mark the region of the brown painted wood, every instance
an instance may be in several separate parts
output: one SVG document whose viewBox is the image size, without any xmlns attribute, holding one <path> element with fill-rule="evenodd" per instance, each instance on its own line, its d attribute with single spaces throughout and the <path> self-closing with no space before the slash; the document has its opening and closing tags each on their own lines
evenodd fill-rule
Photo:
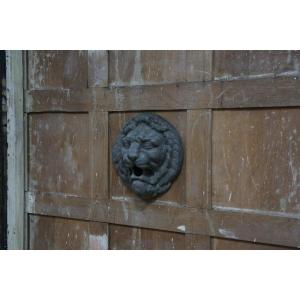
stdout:
<svg viewBox="0 0 300 300">
<path fill-rule="evenodd" d="M 264 244 L 249 242 L 235 240 L 216 238 L 212 238 L 212 249 L 215 250 L 285 250 L 289 249 L 289 248 L 278 246 Z"/>
<path fill-rule="evenodd" d="M 137 111 L 148 110 L 153 111 L 176 110 L 213 109 L 240 108 L 286 107 L 291 107 L 300 106 L 300 81 L 293 78 L 282 78 L 270 79 L 266 79 L 223 81 L 171 84 L 152 86 L 140 86 L 106 89 L 108 88 L 94 88 L 74 90 L 70 89 L 58 90 L 36 90 L 26 93 L 26 112 L 40 112 L 55 111 L 78 112 L 86 112 L 95 109 L 98 111 L 117 111 L 121 112 L 126 111 Z"/>
<path fill-rule="evenodd" d="M 109 176 L 108 167 L 109 157 L 110 153 L 108 151 L 108 113 L 104 112 L 93 112 L 89 114 L 90 121 L 89 126 L 90 135 L 89 140 L 90 144 L 91 176 L 91 199 L 108 199 L 108 174 Z"/>
<path fill-rule="evenodd" d="M 292 247 L 300 247 L 300 239 L 299 235 L 300 227 L 300 220 L 298 214 L 275 213 L 271 213 L 267 211 L 229 209 L 217 208 L 213 210 L 201 210 L 190 208 L 167 205 L 164 203 L 157 203 L 153 205 L 146 205 L 139 201 L 113 201 L 107 206 L 104 200 L 95 200 L 91 201 L 88 199 L 53 193 L 40 193 L 28 192 L 26 195 L 27 202 L 26 209 L 27 213 L 56 216 L 60 217 L 87 220 L 161 230 L 183 233 L 190 233 L 198 235 L 210 236 L 263 243 L 287 246 Z"/>
<path fill-rule="evenodd" d="M 43 114 L 33 114 L 29 116 L 29 191 L 56 192 L 88 197 L 90 189 L 90 176 L 89 137 L 89 123 L 88 114 L 74 114 L 58 113 L 52 114 L 47 113 Z"/>
<path fill-rule="evenodd" d="M 298 66 L 300 62 L 300 51 L 232 51 L 214 51 L 214 79 L 231 79 L 254 78 L 261 78 L 281 76 L 293 76 L 291 77 L 299 76 L 299 70 Z"/>
<path fill-rule="evenodd" d="M 241 110 L 215 111 L 213 117 L 213 205 L 257 209 L 268 211 L 276 211 L 300 213 L 300 205 L 299 201 L 300 193 L 299 177 L 300 171 L 300 141 L 299 137 L 300 127 L 300 108 L 295 108 L 283 109 Z"/>
<path fill-rule="evenodd" d="M 88 87 L 104 87 L 108 86 L 108 51 L 100 50 L 89 50 L 88 53 Z"/>
<path fill-rule="evenodd" d="M 110 223 L 112 248 L 121 249 L 209 249 L 211 245 L 213 249 L 256 249 L 300 246 L 300 232 L 298 175 L 300 171 L 299 158 L 299 133 L 300 81 L 293 78 L 298 76 L 298 52 L 257 52 L 253 51 L 233 52 L 215 52 L 213 56 L 214 74 L 212 74 L 212 51 L 109 51 L 107 58 L 105 51 L 73 52 L 53 52 L 33 51 L 28 54 L 28 89 L 25 94 L 25 106 L 28 122 L 28 191 L 26 195 L 26 213 L 40 215 L 31 217 L 34 221 L 29 231 L 30 236 L 38 237 L 33 243 L 65 248 L 66 234 L 72 232 L 74 238 L 78 228 L 81 235 L 80 242 L 74 239 L 69 242 L 76 248 L 91 248 L 85 237 L 93 230 L 90 224 Z M 185 157 L 182 172 L 168 193 L 151 202 L 142 201 L 125 188 L 114 171 L 111 161 L 111 149 L 118 133 L 126 120 L 140 111 L 156 112 L 171 122 L 179 131 L 185 145 Z M 62 232 L 62 239 L 58 237 L 58 230 Z M 99 231 L 95 224 L 95 236 Z M 75 75 L 70 76 L 70 69 Z"/>
<path fill-rule="evenodd" d="M 186 172 L 186 201 L 188 206 L 200 208 L 209 208 L 211 201 L 211 121 L 212 115 L 211 110 L 189 110 L 187 113 L 187 129 L 186 164 L 187 165 Z"/>
<path fill-rule="evenodd" d="M 104 223 L 100 223 L 67 219 L 43 216 L 30 215 L 29 221 L 30 235 L 30 250 L 58 250 L 62 249 L 69 250 L 108 250 L 108 225 Z"/>
<path fill-rule="evenodd" d="M 185 235 L 183 234 L 149 229 L 145 229 L 130 227 L 114 225 L 109 225 L 109 243 L 110 249 L 115 250 L 175 250 L 181 249 L 181 250 L 186 248 L 185 241 Z"/>
<path fill-rule="evenodd" d="M 60 88 L 71 88 L 73 89 L 86 88 L 88 79 L 88 58 L 87 51 L 28 51 L 28 85 L 30 90 L 35 89 Z"/>
<path fill-rule="evenodd" d="M 115 225 L 110 224 L 109 227 L 109 243 L 110 249 L 115 250 L 182 250 L 186 249 L 191 250 L 198 250 L 209 249 L 210 245 L 210 242 L 208 237 L 197 235 L 176 233 L 157 230 L 123 226 Z"/>
<path fill-rule="evenodd" d="M 211 80 L 212 68 L 212 51 L 109 51 L 109 63 L 110 85 L 115 86 L 127 86 L 144 85 L 161 84 L 177 82 L 196 81 L 202 81 Z"/>
</svg>

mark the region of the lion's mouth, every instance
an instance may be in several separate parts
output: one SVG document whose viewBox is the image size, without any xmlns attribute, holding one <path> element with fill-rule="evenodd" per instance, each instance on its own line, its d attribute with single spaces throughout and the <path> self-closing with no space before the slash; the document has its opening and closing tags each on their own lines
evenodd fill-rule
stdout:
<svg viewBox="0 0 300 300">
<path fill-rule="evenodd" d="M 129 173 L 132 181 L 138 180 L 146 183 L 150 183 L 151 182 L 151 178 L 154 174 L 154 173 L 151 169 L 147 168 L 142 168 L 135 165 L 133 167 L 129 168 Z"/>
</svg>

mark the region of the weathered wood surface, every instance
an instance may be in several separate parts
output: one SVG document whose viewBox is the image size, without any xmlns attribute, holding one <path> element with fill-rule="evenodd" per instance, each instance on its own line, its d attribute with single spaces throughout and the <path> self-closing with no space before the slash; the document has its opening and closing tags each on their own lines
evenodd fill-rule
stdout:
<svg viewBox="0 0 300 300">
<path fill-rule="evenodd" d="M 89 196 L 90 184 L 90 164 L 91 164 L 89 152 L 89 123 L 88 114 L 74 114 L 58 113 L 52 114 L 49 113 L 45 114 L 33 114 L 29 116 L 29 191 L 57 192 L 64 193 L 80 196 Z"/>
<path fill-rule="evenodd" d="M 146 249 L 205 249 L 245 248 L 259 249 L 300 246 L 300 231 L 298 175 L 300 171 L 299 158 L 299 133 L 300 82 L 297 78 L 299 52 L 216 51 L 183 52 L 90 51 L 81 53 L 37 52 L 29 53 L 29 89 L 25 92 L 29 142 L 28 173 L 29 188 L 26 194 L 26 211 L 31 214 L 66 218 L 68 224 L 96 222 L 111 224 L 111 248 Z M 128 118 L 141 111 L 155 112 L 167 118 L 178 130 L 185 144 L 185 159 L 181 174 L 168 192 L 152 203 L 141 201 L 122 184 L 111 163 L 111 148 L 121 127 Z M 69 166 L 64 160 L 69 152 L 73 155 Z M 48 222 L 41 221 L 37 227 L 43 228 Z M 75 74 L 73 79 L 68 75 L 71 69 Z M 70 230 L 74 225 L 66 225 Z"/>
<path fill-rule="evenodd" d="M 58 250 L 62 249 L 69 250 L 108 250 L 108 225 L 104 223 L 74 220 L 44 216 L 38 216 L 30 215 L 29 219 L 30 241 L 29 249 L 40 250 Z"/>
<path fill-rule="evenodd" d="M 282 250 L 291 249 L 293 248 L 289 248 L 280 246 L 270 245 L 258 243 L 242 241 L 218 238 L 212 238 L 212 242 L 211 240 L 213 250 Z"/>
<path fill-rule="evenodd" d="M 300 51 L 214 51 L 214 79 L 218 80 L 247 79 L 286 76 L 299 77 Z"/>
<path fill-rule="evenodd" d="M 211 200 L 211 128 L 212 114 L 211 110 L 189 110 L 187 113 L 187 133 L 186 156 L 186 165 L 188 166 L 186 169 L 186 201 L 188 206 L 200 208 L 210 208 Z"/>
<path fill-rule="evenodd" d="M 109 235 L 110 249 L 115 250 L 123 249 L 126 250 L 198 250 L 209 249 L 210 245 L 209 239 L 205 236 L 179 233 L 162 231 L 159 230 L 147 229 L 115 225 L 109 225 Z"/>
<path fill-rule="evenodd" d="M 87 51 L 28 51 L 28 84 L 29 90 L 35 89 L 70 88 L 74 89 L 85 88 L 87 87 L 88 75 L 88 56 Z"/>
<path fill-rule="evenodd" d="M 156 86 L 144 86 L 113 88 L 94 88 L 74 90 L 70 89 L 54 90 L 33 90 L 26 93 L 26 112 L 32 112 L 62 111 L 71 112 L 85 112 L 93 110 L 102 111 L 132 111 L 149 110 L 153 111 L 166 110 L 220 109 L 233 108 L 287 107 L 300 106 L 300 81 L 293 78 L 282 78 L 268 79 L 252 80 L 218 81 L 203 83 L 199 82 L 193 83 L 172 84 Z"/>
<path fill-rule="evenodd" d="M 108 51 L 89 50 L 88 53 L 88 87 L 104 87 L 108 86 Z"/>
<path fill-rule="evenodd" d="M 185 207 L 167 205 L 163 203 L 156 203 L 152 205 L 144 205 L 140 202 L 115 200 L 106 205 L 106 201 L 98 199 L 90 201 L 88 199 L 52 193 L 40 193 L 26 192 L 27 206 L 27 213 L 95 221 L 123 225 L 176 232 L 198 234 L 226 238 L 293 247 L 300 247 L 300 219 L 299 214 L 275 213 L 271 213 L 267 211 L 262 211 L 242 209 L 235 209 L 215 207 L 213 210 L 202 210 Z"/>
<path fill-rule="evenodd" d="M 110 77 L 109 81 L 111 86 L 127 86 L 144 85 L 163 84 L 177 82 L 183 82 L 204 81 L 211 80 L 212 76 L 212 51 L 110 51 L 109 60 L 109 71 Z"/>
<path fill-rule="evenodd" d="M 8 51 L 7 54 L 7 110 L 7 125 L 8 161 L 8 167 L 7 177 L 8 182 L 7 201 L 7 245 L 8 249 L 24 249 L 24 230 L 25 224 L 24 211 L 25 213 L 24 204 L 24 144 L 23 101 L 23 64 L 22 51 Z"/>
<path fill-rule="evenodd" d="M 237 110 L 215 111 L 213 119 L 213 164 L 212 168 L 213 188 L 212 201 L 214 205 L 265 210 L 270 211 L 278 211 L 300 213 L 300 185 L 299 181 L 300 167 L 300 141 L 299 137 L 300 127 L 300 108 L 290 109 Z"/>
</svg>

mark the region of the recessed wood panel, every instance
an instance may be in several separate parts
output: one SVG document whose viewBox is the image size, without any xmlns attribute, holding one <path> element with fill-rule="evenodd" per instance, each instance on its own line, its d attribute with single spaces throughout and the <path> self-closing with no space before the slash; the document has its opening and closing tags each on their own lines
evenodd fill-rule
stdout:
<svg viewBox="0 0 300 300">
<path fill-rule="evenodd" d="M 116 86 L 127 86 L 156 84 L 192 81 L 205 81 L 211 79 L 212 55 L 212 51 L 109 51 L 109 64 L 110 84 Z"/>
<path fill-rule="evenodd" d="M 214 79 L 234 79 L 245 78 L 250 76 L 259 78 L 260 77 L 291 76 L 299 76 L 300 51 L 214 51 Z"/>
<path fill-rule="evenodd" d="M 29 116 L 29 157 L 28 161 L 29 167 L 29 190 L 33 191 L 52 192 L 58 192 L 87 197 L 90 195 L 90 169 L 89 146 L 89 127 L 88 114 L 44 113 L 46 114 L 33 114 Z"/>
<path fill-rule="evenodd" d="M 271 245 L 248 242 L 239 240 L 235 240 L 216 238 L 212 238 L 212 249 L 215 250 L 285 250 L 290 248 Z"/>
<path fill-rule="evenodd" d="M 92 222 L 52 217 L 30 215 L 29 221 L 30 239 L 30 243 L 29 248 L 35 250 L 104 250 L 108 249 L 108 225 L 104 223 Z"/>
<path fill-rule="evenodd" d="M 112 147 L 115 142 L 117 137 L 126 121 L 130 118 L 136 115 L 136 113 L 113 113 L 109 115 L 109 127 L 110 149 L 110 185 L 111 199 L 115 199 L 118 200 L 128 198 L 138 200 L 140 201 L 138 197 L 125 186 L 121 180 L 122 179 L 118 176 L 112 163 L 111 152 Z M 175 202 L 179 204 L 184 204 L 186 196 L 185 193 L 185 183 L 186 179 L 185 168 L 185 156 L 184 158 L 183 165 L 181 171 L 179 175 L 172 185 L 168 192 L 158 197 L 157 200 L 161 200 L 167 202 Z M 172 112 L 161 112 L 157 113 L 168 121 L 177 129 L 179 134 L 181 137 L 184 149 L 184 157 L 186 152 L 185 150 L 186 140 L 186 112 L 182 111 Z"/>
<path fill-rule="evenodd" d="M 88 75 L 88 58 L 87 51 L 28 51 L 28 81 L 29 89 L 38 89 L 61 88 L 70 88 L 75 89 L 87 87 Z"/>
<path fill-rule="evenodd" d="M 213 191 L 213 205 L 232 207 L 288 212 L 300 212 L 300 186 L 299 182 L 300 166 L 300 109 L 263 109 L 261 110 L 245 110 L 215 111 L 213 117 Z"/>
</svg>

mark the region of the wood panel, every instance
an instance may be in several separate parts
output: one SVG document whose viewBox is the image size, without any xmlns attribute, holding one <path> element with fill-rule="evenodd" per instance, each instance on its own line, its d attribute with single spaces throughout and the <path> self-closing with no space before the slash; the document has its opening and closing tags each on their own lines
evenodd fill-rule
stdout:
<svg viewBox="0 0 300 300">
<path fill-rule="evenodd" d="M 141 200 L 123 184 L 120 177 L 117 174 L 112 163 L 111 152 L 112 146 L 115 142 L 118 135 L 121 129 L 127 120 L 135 115 L 134 113 L 114 113 L 109 115 L 109 125 L 110 147 L 110 187 L 111 199 L 114 200 L 127 199 L 127 198 L 139 201 Z M 178 177 L 173 183 L 169 191 L 162 195 L 156 199 L 168 203 L 175 203 L 183 205 L 186 201 L 186 191 L 185 193 L 186 185 L 186 175 L 185 158 L 184 160 L 181 172 Z M 161 116 L 167 120 L 177 129 L 179 134 L 181 137 L 184 149 L 184 153 L 186 153 L 186 123 L 187 121 L 186 112 L 180 111 L 174 112 L 156 112 Z"/>
<path fill-rule="evenodd" d="M 108 51 L 96 50 L 89 50 L 88 53 L 88 87 L 106 87 L 108 84 Z"/>
<path fill-rule="evenodd" d="M 214 51 L 214 79 L 233 79 L 256 78 L 283 76 L 299 76 L 300 51 Z"/>
<path fill-rule="evenodd" d="M 28 83 L 29 89 L 65 88 L 70 88 L 75 89 L 87 87 L 88 73 L 88 58 L 87 51 L 28 51 Z"/>
<path fill-rule="evenodd" d="M 188 249 L 192 250 L 209 249 L 209 241 L 208 237 L 201 236 L 195 235 L 187 235 L 179 233 L 169 232 L 157 230 L 139 228 L 123 226 L 113 225 L 109 224 L 109 239 L 110 249 L 115 250 L 181 250 Z"/>
<path fill-rule="evenodd" d="M 30 249 L 35 250 L 62 250 L 60 249 L 69 250 L 108 250 L 108 225 L 104 223 L 100 223 L 51 217 L 30 215 L 29 221 L 30 237 Z"/>
<path fill-rule="evenodd" d="M 289 248 L 278 246 L 249 242 L 237 240 L 224 239 L 218 238 L 212 238 L 212 249 L 215 250 L 284 250 L 289 249 Z"/>
<path fill-rule="evenodd" d="M 210 208 L 211 196 L 211 122 L 212 112 L 209 110 L 196 110 L 192 111 L 187 111 L 187 122 L 186 167 L 186 201 L 188 206 L 200 208 Z"/>
<path fill-rule="evenodd" d="M 44 114 L 33 114 L 29 116 L 29 190 L 33 191 L 54 192 L 58 192 L 80 196 L 88 196 L 90 189 L 90 168 L 89 145 L 89 127 L 88 114 L 72 114 L 60 113 L 50 114 L 46 113 Z"/>
<path fill-rule="evenodd" d="M 258 209 L 268 211 L 276 211 L 300 213 L 300 186 L 299 182 L 300 166 L 300 140 L 299 136 L 300 128 L 300 109 L 294 109 L 277 109 L 226 111 L 215 111 L 213 119 L 213 205 L 231 207 Z"/>
<path fill-rule="evenodd" d="M 110 85 L 115 86 L 126 86 L 160 84 L 177 82 L 196 81 L 203 81 L 211 79 L 212 59 L 212 51 L 109 51 L 109 63 Z"/>
</svg>

